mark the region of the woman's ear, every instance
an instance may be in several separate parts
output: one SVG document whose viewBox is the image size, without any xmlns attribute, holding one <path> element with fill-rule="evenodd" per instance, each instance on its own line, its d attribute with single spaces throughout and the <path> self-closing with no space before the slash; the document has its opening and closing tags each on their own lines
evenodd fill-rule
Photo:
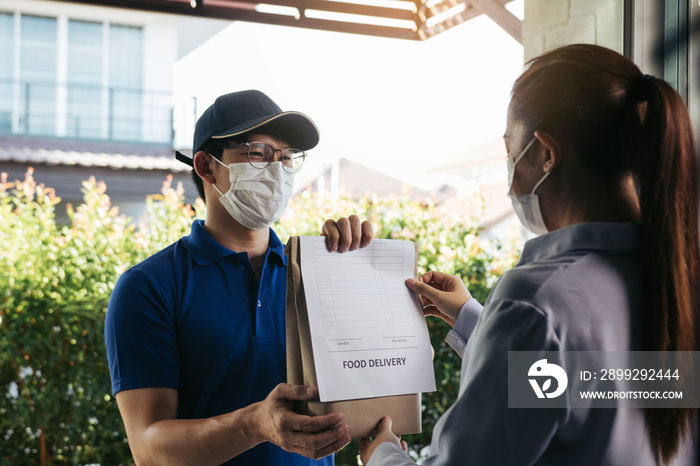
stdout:
<svg viewBox="0 0 700 466">
<path fill-rule="evenodd" d="M 212 160 L 210 159 L 214 156 L 211 156 L 207 153 L 203 151 L 198 151 L 195 155 L 193 159 L 193 167 L 198 176 L 203 180 L 211 184 L 215 184 L 216 180 L 211 166 Z"/>
<path fill-rule="evenodd" d="M 558 142 L 549 133 L 538 130 L 533 134 L 545 148 L 544 171 L 549 174 L 561 161 L 561 148 Z"/>
</svg>

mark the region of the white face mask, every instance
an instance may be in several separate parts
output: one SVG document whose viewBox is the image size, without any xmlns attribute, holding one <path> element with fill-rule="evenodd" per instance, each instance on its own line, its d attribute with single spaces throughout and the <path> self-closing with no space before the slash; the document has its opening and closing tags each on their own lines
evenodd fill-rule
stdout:
<svg viewBox="0 0 700 466">
<path fill-rule="evenodd" d="M 511 157 L 507 157 L 508 179 L 508 196 L 511 200 L 513 208 L 518 218 L 525 228 L 537 235 L 546 234 L 548 231 L 542 215 L 538 195 L 534 193 L 550 173 L 545 174 L 534 187 L 531 193 L 518 196 L 513 195 L 511 191 L 515 167 L 534 143 L 537 138 L 533 138 L 514 162 Z"/>
<path fill-rule="evenodd" d="M 260 230 L 267 227 L 280 217 L 285 209 L 293 192 L 293 183 L 294 175 L 285 171 L 281 162 L 273 162 L 266 168 L 262 169 L 256 168 L 247 163 L 234 163 L 227 165 L 212 156 L 218 163 L 228 168 L 231 187 L 224 195 L 215 184 L 214 187 L 221 196 L 219 200 L 233 218 L 243 226 L 251 230 Z"/>
</svg>

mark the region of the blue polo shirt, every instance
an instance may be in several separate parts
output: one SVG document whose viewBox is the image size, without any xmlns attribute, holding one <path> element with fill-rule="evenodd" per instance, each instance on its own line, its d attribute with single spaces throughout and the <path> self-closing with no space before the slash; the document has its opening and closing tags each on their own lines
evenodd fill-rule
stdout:
<svg viewBox="0 0 700 466">
<path fill-rule="evenodd" d="M 219 244 L 203 229 L 203 220 L 194 221 L 190 234 L 123 273 L 116 285 L 109 303 L 105 325 L 105 338 L 114 394 L 124 390 L 151 387 L 173 388 L 178 391 L 177 418 L 206 418 L 230 412 L 264 399 L 277 384 L 286 381 L 285 332 L 286 258 L 283 245 L 272 229 L 259 283 L 246 253 L 236 253 Z M 333 465 L 332 456 L 315 462 L 266 442 L 257 446 L 226 463 L 230 465 Z"/>
</svg>

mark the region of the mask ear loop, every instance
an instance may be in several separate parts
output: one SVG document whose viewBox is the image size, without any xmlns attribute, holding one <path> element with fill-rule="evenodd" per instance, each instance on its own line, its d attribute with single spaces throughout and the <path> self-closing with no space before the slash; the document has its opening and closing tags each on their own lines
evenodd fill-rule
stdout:
<svg viewBox="0 0 700 466">
<path fill-rule="evenodd" d="M 206 153 L 211 156 L 210 157 L 223 166 L 228 168 L 228 165 L 225 164 L 221 161 L 212 155 L 213 154 Z"/>
<path fill-rule="evenodd" d="M 531 147 L 537 139 L 537 138 L 533 136 L 532 140 L 529 142 L 527 146 L 523 149 L 518 157 L 514 162 L 514 167 L 515 167 L 527 152 Z"/>
<path fill-rule="evenodd" d="M 535 194 L 535 192 L 537 189 L 550 174 L 552 172 L 547 172 L 535 186 L 532 191 L 531 194 Z"/>
<path fill-rule="evenodd" d="M 211 156 L 210 157 L 223 166 L 230 170 L 229 166 L 225 164 L 221 161 L 208 152 L 207 154 Z M 212 184 L 213 186 L 218 193 L 223 197 L 224 195 L 214 182 Z"/>
<path fill-rule="evenodd" d="M 508 193 L 510 194 L 512 191 L 512 185 L 515 169 L 516 166 L 531 147 L 534 143 L 537 138 L 533 136 L 532 140 L 531 140 L 521 152 L 519 156 L 512 163 L 512 168 L 510 168 L 508 183 Z"/>
</svg>

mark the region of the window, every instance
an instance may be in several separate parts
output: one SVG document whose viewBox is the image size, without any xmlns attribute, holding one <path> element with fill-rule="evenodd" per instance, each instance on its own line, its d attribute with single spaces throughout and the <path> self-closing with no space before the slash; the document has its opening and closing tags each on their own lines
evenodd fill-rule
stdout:
<svg viewBox="0 0 700 466">
<path fill-rule="evenodd" d="M 111 99 L 113 139 L 128 139 L 134 137 L 140 138 L 141 124 L 142 93 L 140 88 L 142 71 L 142 29 L 128 26 L 111 25 L 109 34 L 110 52 L 109 80 L 112 94 Z"/>
<path fill-rule="evenodd" d="M 169 105 L 163 107 L 162 98 L 157 109 L 145 108 L 153 98 L 143 90 L 143 28 L 135 26 L 112 24 L 108 21 L 89 21 L 60 17 L 48 17 L 17 12 L 0 12 L 0 134 L 21 134 L 78 138 L 140 141 L 144 139 L 144 125 L 163 127 L 157 142 L 171 142 L 170 120 L 148 121 L 144 116 L 171 111 Z"/>
<path fill-rule="evenodd" d="M 103 109 L 102 84 L 103 78 L 102 68 L 103 48 L 102 44 L 103 40 L 102 35 L 103 25 L 99 23 L 73 20 L 68 21 L 67 77 L 67 100 L 66 123 L 66 135 L 81 138 L 100 138 L 105 136 L 102 130 Z"/>
<path fill-rule="evenodd" d="M 630 57 L 639 65 L 643 72 L 663 78 L 674 86 L 687 103 L 693 120 L 696 142 L 700 143 L 700 74 L 697 69 L 697 56 L 700 50 L 700 31 L 697 27 L 700 22 L 700 5 L 697 1 L 685 0 L 625 0 L 625 54 Z"/>
<path fill-rule="evenodd" d="M 19 62 L 20 92 L 19 98 L 24 111 L 20 116 L 20 126 L 26 133 L 33 134 L 47 135 L 55 132 L 57 50 L 56 46 L 57 38 L 57 19 L 35 16 L 21 15 Z"/>
<path fill-rule="evenodd" d="M 11 132 L 12 128 L 13 90 L 13 70 L 14 52 L 13 47 L 7 45 L 13 43 L 14 31 L 14 19 L 13 14 L 9 13 L 0 12 L 0 133 L 6 133 Z"/>
</svg>

